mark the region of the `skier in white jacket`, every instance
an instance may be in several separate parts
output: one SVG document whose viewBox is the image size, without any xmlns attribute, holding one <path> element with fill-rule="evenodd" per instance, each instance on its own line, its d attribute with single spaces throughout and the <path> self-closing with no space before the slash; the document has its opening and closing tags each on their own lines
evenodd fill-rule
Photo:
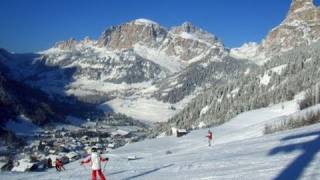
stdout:
<svg viewBox="0 0 320 180">
<path fill-rule="evenodd" d="M 94 146 L 91 151 L 92 152 L 91 155 L 90 155 L 82 161 L 81 160 L 81 164 L 87 163 L 91 162 L 92 172 L 92 180 L 96 180 L 97 174 L 98 174 L 101 180 L 106 180 L 106 179 L 101 169 L 101 162 L 105 162 L 108 161 L 108 158 L 102 158 L 100 154 L 101 153 L 98 153 L 96 148 Z"/>
</svg>

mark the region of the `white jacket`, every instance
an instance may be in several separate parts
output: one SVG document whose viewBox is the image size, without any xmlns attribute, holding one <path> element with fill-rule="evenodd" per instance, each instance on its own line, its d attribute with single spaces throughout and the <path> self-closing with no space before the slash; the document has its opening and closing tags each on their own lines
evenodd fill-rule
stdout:
<svg viewBox="0 0 320 180">
<path fill-rule="evenodd" d="M 99 153 L 95 152 L 94 152 L 83 161 L 85 162 L 91 162 L 92 171 L 93 170 L 100 170 L 101 168 L 101 157 Z"/>
</svg>

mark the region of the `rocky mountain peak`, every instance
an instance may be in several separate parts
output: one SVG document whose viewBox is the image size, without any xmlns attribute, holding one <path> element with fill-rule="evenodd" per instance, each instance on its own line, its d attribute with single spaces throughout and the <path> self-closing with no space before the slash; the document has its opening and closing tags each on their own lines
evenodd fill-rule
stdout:
<svg viewBox="0 0 320 180">
<path fill-rule="evenodd" d="M 288 14 L 286 18 L 283 23 L 291 23 L 293 21 L 303 21 L 308 23 L 312 23 L 315 22 L 319 23 L 320 17 L 320 9 L 314 5 L 313 0 L 293 0 Z"/>
<path fill-rule="evenodd" d="M 190 39 L 196 39 L 210 43 L 215 43 L 219 40 L 214 35 L 200 28 L 193 25 L 193 24 L 189 22 L 185 22 L 181 25 L 176 27 L 173 27 L 170 31 L 170 32 L 179 36 L 183 38 Z"/>
<path fill-rule="evenodd" d="M 144 19 L 137 19 L 118 26 L 113 26 L 104 31 L 100 37 L 97 44 L 101 47 L 106 47 L 112 49 L 128 49 L 133 48 L 134 45 L 138 43 L 146 44 L 150 47 L 155 47 L 159 45 L 159 42 L 163 41 L 166 36 L 167 31 L 157 23 L 150 20 Z"/>
<path fill-rule="evenodd" d="M 314 4 L 314 0 L 293 0 L 291 4 L 291 6 L 289 11 L 290 15 L 291 13 L 295 13 L 295 12 L 311 8 L 315 8 L 316 6 Z"/>
<path fill-rule="evenodd" d="M 61 49 L 70 49 L 74 48 L 77 43 L 77 41 L 73 38 L 68 39 L 70 40 L 63 41 L 56 43 L 54 47 Z"/>
<path fill-rule="evenodd" d="M 89 45 L 94 45 L 95 41 L 90 38 L 90 37 L 87 36 L 79 43 L 84 46 L 89 46 L 87 45 L 91 46 Z"/>
<path fill-rule="evenodd" d="M 184 33 L 182 32 L 193 34 L 198 32 L 202 32 L 203 30 L 195 26 L 190 22 L 186 21 L 188 22 L 184 22 L 182 25 L 174 27 L 171 30 L 171 32 L 177 34 Z"/>
<path fill-rule="evenodd" d="M 267 56 L 271 56 L 291 49 L 300 46 L 309 44 L 315 41 L 319 40 L 320 34 L 320 8 L 316 7 L 312 0 L 293 0 L 288 14 L 284 21 L 278 26 L 271 30 L 265 39 L 260 46 L 259 51 L 265 52 Z"/>
<path fill-rule="evenodd" d="M 181 31 L 182 30 L 185 32 L 189 33 L 193 33 L 199 29 L 197 28 L 190 22 L 185 22 L 179 27 L 181 27 Z"/>
</svg>

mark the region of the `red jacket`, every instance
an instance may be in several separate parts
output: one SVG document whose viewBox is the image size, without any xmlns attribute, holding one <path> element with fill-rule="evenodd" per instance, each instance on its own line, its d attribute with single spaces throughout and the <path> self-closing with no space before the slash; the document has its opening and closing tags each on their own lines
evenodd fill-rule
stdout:
<svg viewBox="0 0 320 180">
<path fill-rule="evenodd" d="M 64 165 L 63 164 L 61 160 L 56 160 L 56 167 L 60 167 Z"/>
<path fill-rule="evenodd" d="M 209 140 L 212 140 L 212 136 L 213 138 L 212 133 L 211 131 L 207 133 L 209 134 L 207 136 Z"/>
</svg>

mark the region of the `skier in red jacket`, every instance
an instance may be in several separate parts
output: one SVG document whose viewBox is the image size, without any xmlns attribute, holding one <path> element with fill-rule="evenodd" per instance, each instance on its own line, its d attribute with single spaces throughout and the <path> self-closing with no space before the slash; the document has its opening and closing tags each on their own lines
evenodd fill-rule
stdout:
<svg viewBox="0 0 320 180">
<path fill-rule="evenodd" d="M 209 128 L 208 133 L 208 135 L 206 136 L 208 139 L 208 146 L 211 146 L 211 144 L 213 137 L 212 133 Z"/>
<path fill-rule="evenodd" d="M 81 160 L 81 164 L 87 163 L 91 162 L 92 174 L 92 180 L 96 180 L 97 178 L 97 172 L 101 180 L 107 180 L 102 172 L 101 167 L 101 162 L 105 162 L 108 161 L 108 158 L 102 158 L 100 154 L 98 153 L 96 148 L 94 146 L 91 151 L 92 152 L 91 155 L 86 158 L 82 161 Z"/>
<path fill-rule="evenodd" d="M 64 165 L 63 167 L 63 163 L 60 159 L 56 158 L 55 166 L 57 171 L 60 171 L 65 170 Z"/>
</svg>

